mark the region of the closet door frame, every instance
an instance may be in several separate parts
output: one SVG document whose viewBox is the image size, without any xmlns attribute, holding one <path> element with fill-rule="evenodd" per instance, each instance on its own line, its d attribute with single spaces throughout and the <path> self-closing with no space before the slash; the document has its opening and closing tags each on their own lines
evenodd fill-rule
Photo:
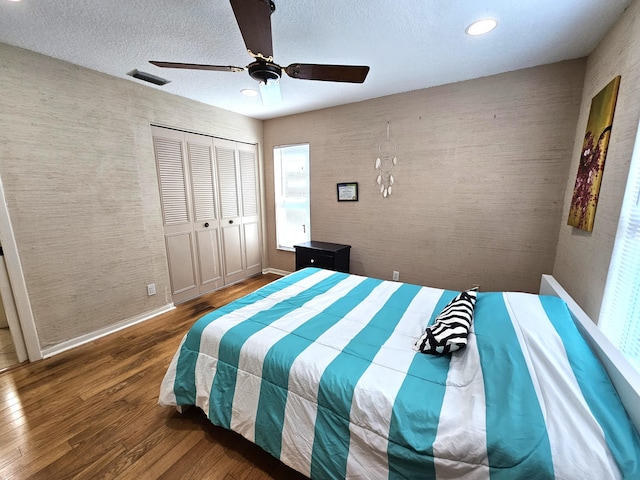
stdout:
<svg viewBox="0 0 640 480">
<path fill-rule="evenodd" d="M 262 253 L 261 196 L 257 145 L 238 142 L 162 127 L 152 126 L 152 130 L 160 194 L 165 242 L 172 292 L 173 302 L 180 303 L 262 272 Z M 177 169 L 177 164 L 170 166 L 182 180 L 164 179 L 159 163 L 157 139 L 167 139 L 180 144 L 181 168 Z M 165 205 L 163 182 L 169 184 L 170 194 L 178 197 L 184 192 L 185 206 L 179 205 L 180 220 L 167 225 L 168 212 L 169 207 Z M 212 184 L 212 192 L 206 192 L 207 181 Z M 243 185 L 249 196 L 246 200 L 243 195 Z M 204 149 L 209 152 L 206 160 Z"/>
</svg>

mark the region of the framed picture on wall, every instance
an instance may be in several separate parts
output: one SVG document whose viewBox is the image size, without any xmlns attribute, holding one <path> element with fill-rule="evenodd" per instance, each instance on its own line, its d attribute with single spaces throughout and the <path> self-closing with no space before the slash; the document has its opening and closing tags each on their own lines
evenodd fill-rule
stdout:
<svg viewBox="0 0 640 480">
<path fill-rule="evenodd" d="M 348 183 L 337 183 L 337 197 L 338 201 L 358 201 L 358 182 L 352 182 Z"/>
<path fill-rule="evenodd" d="M 596 210 L 612 127 L 617 98 L 621 77 L 617 76 L 592 99 L 590 111 L 575 183 L 568 221 L 568 225 L 590 232 L 593 231 Z"/>
</svg>

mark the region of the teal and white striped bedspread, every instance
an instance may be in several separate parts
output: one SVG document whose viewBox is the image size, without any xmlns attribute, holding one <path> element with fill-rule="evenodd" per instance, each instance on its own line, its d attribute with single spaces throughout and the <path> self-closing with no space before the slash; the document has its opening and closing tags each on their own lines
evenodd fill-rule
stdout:
<svg viewBox="0 0 640 480">
<path fill-rule="evenodd" d="M 314 479 L 586 479 L 640 479 L 640 440 L 605 372 L 576 329 L 565 304 L 559 298 L 512 292 L 479 293 L 468 348 L 443 357 L 417 353 L 411 346 L 456 292 L 309 268 L 283 278 L 198 320 L 183 340 L 162 382 L 159 403 L 164 406 L 196 405 L 204 411 L 212 423 L 236 431 L 298 471 Z"/>
</svg>

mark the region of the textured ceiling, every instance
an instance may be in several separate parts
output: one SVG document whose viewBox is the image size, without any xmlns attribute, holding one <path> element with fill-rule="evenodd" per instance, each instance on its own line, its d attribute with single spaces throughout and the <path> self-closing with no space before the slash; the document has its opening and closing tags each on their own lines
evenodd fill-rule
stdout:
<svg viewBox="0 0 640 480">
<path fill-rule="evenodd" d="M 246 51 L 228 0 L 136 0 L 128 2 L 113 0 L 0 0 L 0 41 L 57 58 L 92 69 L 256 118 L 266 119 L 489 75 L 588 55 L 632 0 L 297 0 L 275 0 L 277 8 L 272 17 L 274 61 L 283 67 L 295 62 L 369 65 L 371 70 L 364 84 L 348 84 L 291 79 L 284 74 L 281 80 L 282 103 L 263 107 L 260 97 L 244 97 L 239 90 L 258 87 L 247 73 L 163 69 L 149 64 L 147 60 L 245 66 L 253 60 Z M 468 37 L 463 31 L 473 20 L 491 16 L 499 21 L 497 29 L 482 37 Z M 126 76 L 133 68 L 172 80 L 167 86 L 159 87 Z"/>
</svg>

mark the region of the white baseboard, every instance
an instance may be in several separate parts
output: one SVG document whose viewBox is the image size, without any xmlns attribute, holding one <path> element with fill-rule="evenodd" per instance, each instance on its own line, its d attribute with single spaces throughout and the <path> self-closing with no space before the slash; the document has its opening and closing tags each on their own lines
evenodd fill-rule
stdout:
<svg viewBox="0 0 640 480">
<path fill-rule="evenodd" d="M 43 358 L 47 358 L 98 339 L 105 336 L 150 319 L 159 315 L 175 309 L 175 305 L 171 303 L 156 309 L 152 310 L 130 318 L 104 328 L 75 338 L 55 345 L 44 348 L 41 352 Z"/>
<path fill-rule="evenodd" d="M 290 272 L 286 271 L 277 269 L 269 268 L 265 268 L 267 269 L 263 269 L 262 273 L 264 274 L 269 273 L 278 274 L 276 275 L 284 276 L 288 275 L 293 272 Z"/>
<path fill-rule="evenodd" d="M 47 347 L 41 350 L 42 358 L 47 358 L 61 353 L 68 350 L 95 340 L 128 327 L 152 318 L 156 316 L 167 312 L 175 308 L 175 304 L 171 303 L 159 308 L 122 321 L 110 326 L 75 338 L 52 346 Z M 291 273 L 283 270 L 268 268 L 263 270 L 262 273 L 272 273 L 278 275 L 285 276 Z"/>
</svg>

